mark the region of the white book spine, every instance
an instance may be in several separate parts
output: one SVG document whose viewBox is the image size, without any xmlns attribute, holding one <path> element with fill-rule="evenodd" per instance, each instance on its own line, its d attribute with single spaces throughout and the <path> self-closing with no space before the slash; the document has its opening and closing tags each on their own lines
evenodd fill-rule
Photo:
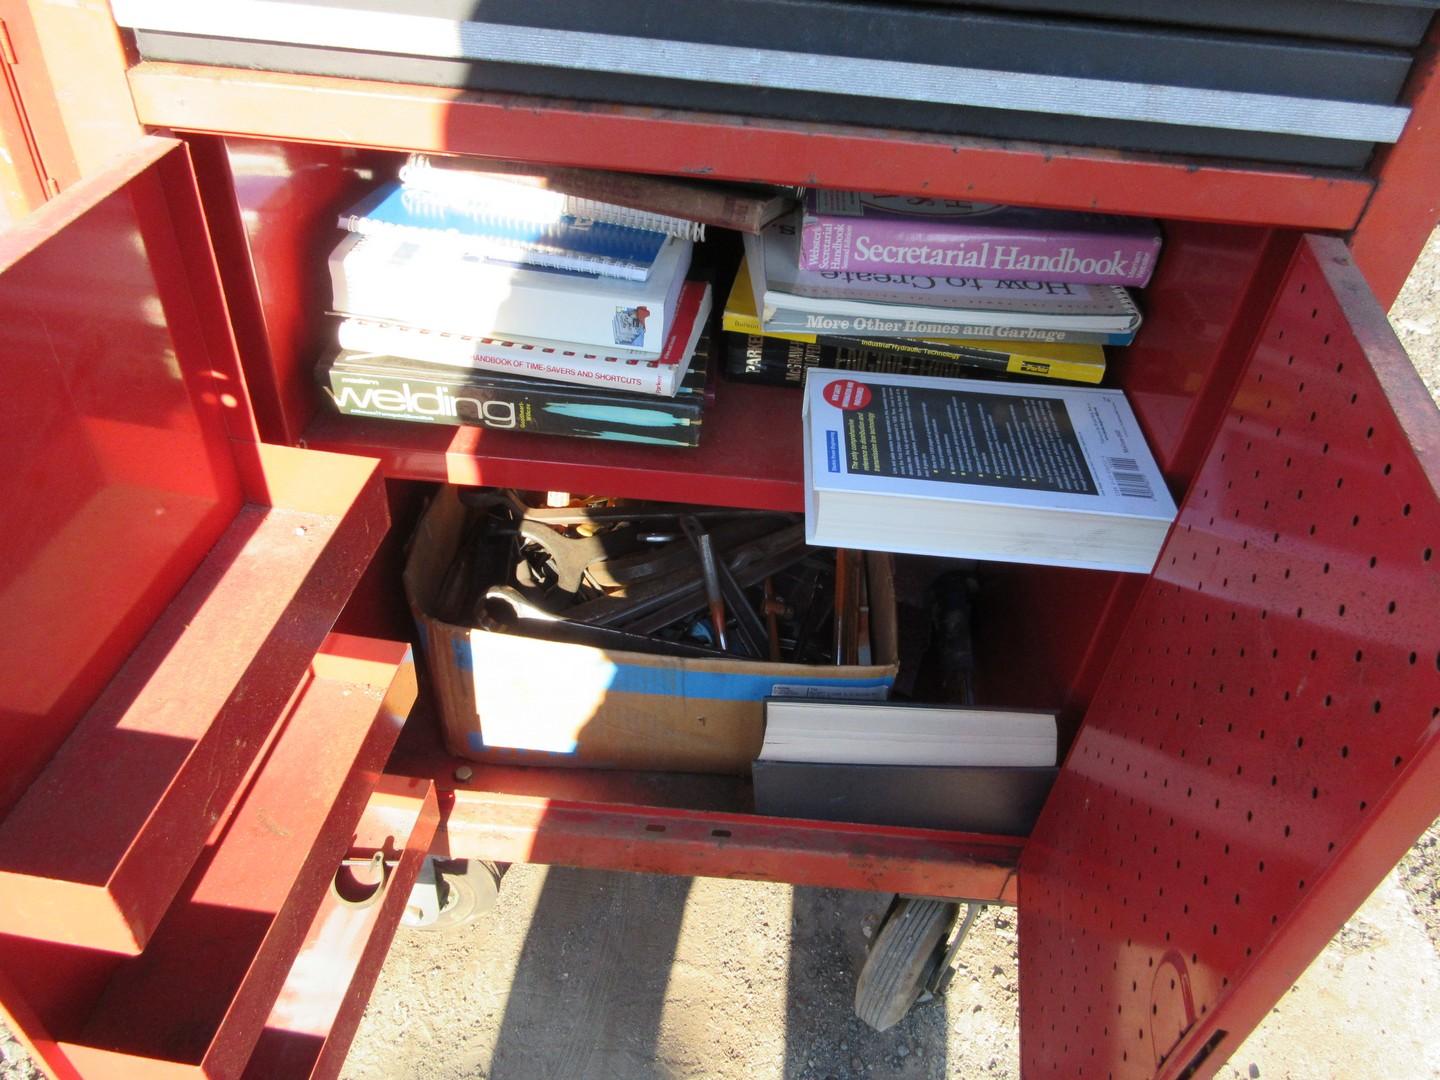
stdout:
<svg viewBox="0 0 1440 1080">
<path fill-rule="evenodd" d="M 569 384 L 594 386 L 672 398 L 677 393 L 684 370 L 680 365 L 591 356 L 562 348 L 467 337 L 357 319 L 341 320 L 337 340 L 342 350 L 400 357 L 425 362 L 512 375 L 525 375 Z"/>
<path fill-rule="evenodd" d="M 647 285 L 518 269 L 422 248 L 420 244 L 383 241 L 371 244 L 355 233 L 332 252 L 329 264 L 336 312 L 478 338 L 515 336 L 572 342 L 604 348 L 622 347 L 654 357 L 660 354 L 668 329 L 665 292 L 655 274 Z"/>
</svg>

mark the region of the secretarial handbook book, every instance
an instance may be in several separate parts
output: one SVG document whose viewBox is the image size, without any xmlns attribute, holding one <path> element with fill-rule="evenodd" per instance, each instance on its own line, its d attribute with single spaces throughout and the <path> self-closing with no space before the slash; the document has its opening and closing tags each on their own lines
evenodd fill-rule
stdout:
<svg viewBox="0 0 1440 1080">
<path fill-rule="evenodd" d="M 813 190 L 806 194 L 799 265 L 808 270 L 863 271 L 897 274 L 967 274 L 978 277 L 1016 278 L 1037 281 L 1143 286 L 1149 282 L 1162 242 L 1156 223 L 1143 219 L 921 197 Z"/>
<path fill-rule="evenodd" d="M 1117 390 L 811 370 L 806 379 L 803 419 L 807 542 L 817 545 L 1136 572 L 1150 571 L 1177 511 L 1123 393 Z"/>
<path fill-rule="evenodd" d="M 792 215 L 767 225 L 760 236 L 744 236 L 746 259 L 762 333 L 807 333 L 877 337 L 995 338 L 1123 345 L 1132 342 L 1142 317 L 1126 289 L 1118 286 L 1042 282 L 962 275 L 917 273 L 885 274 L 806 270 L 799 266 L 798 220 Z"/>
</svg>

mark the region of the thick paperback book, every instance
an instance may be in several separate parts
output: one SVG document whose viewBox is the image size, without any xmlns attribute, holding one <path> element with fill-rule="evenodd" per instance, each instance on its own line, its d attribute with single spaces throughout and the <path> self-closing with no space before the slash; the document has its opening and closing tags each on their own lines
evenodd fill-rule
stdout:
<svg viewBox="0 0 1440 1080">
<path fill-rule="evenodd" d="M 498 195 L 486 202 L 465 202 L 449 196 L 392 183 L 375 190 L 339 217 L 339 227 L 363 235 L 393 235 L 420 243 L 445 244 L 458 251 L 522 265 L 591 273 L 640 281 L 647 280 L 667 236 L 661 232 L 563 215 L 542 221 L 533 215 L 507 207 Z"/>
<path fill-rule="evenodd" d="M 1125 345 L 1132 341 L 1142 316 L 1127 291 L 1120 286 L 1053 283 L 953 274 L 880 274 L 806 270 L 799 268 L 799 227 L 793 216 L 770 224 L 759 237 L 745 237 L 746 257 L 762 332 L 834 334 L 844 336 L 984 338 Z"/>
<path fill-rule="evenodd" d="M 666 446 L 694 447 L 700 440 L 708 348 L 702 341 L 680 393 L 671 398 L 568 385 L 521 376 L 502 375 L 373 354 L 340 352 L 323 360 L 316 370 L 317 380 L 338 413 L 353 416 L 455 426 L 470 425 L 494 429 Z"/>
<path fill-rule="evenodd" d="M 800 266 L 809 270 L 955 275 L 1014 278 L 1033 281 L 1145 286 L 1153 272 L 1162 241 L 1156 223 L 1142 219 L 920 197 L 812 190 L 805 198 Z"/>
<path fill-rule="evenodd" d="M 337 334 L 342 350 L 373 353 L 504 374 L 516 374 L 575 384 L 670 397 L 679 392 L 712 307 L 709 284 L 691 281 L 683 286 L 673 323 L 659 358 L 621 349 L 593 350 L 563 342 L 510 338 L 480 338 L 429 331 L 397 323 L 353 318 L 342 319 Z"/>
<path fill-rule="evenodd" d="M 1137 572 L 1150 571 L 1177 511 L 1123 393 L 1115 390 L 811 370 L 806 377 L 803 414 L 807 541 L 818 545 Z"/>
<path fill-rule="evenodd" d="M 333 251 L 329 260 L 334 309 L 341 314 L 401 323 L 430 330 L 484 338 L 513 336 L 566 341 L 605 348 L 617 346 L 652 356 L 660 355 L 694 249 L 690 241 L 666 239 L 648 281 L 638 282 L 597 275 L 535 269 L 501 264 L 445 247 L 423 244 L 392 235 L 363 236 L 351 232 Z"/>
</svg>

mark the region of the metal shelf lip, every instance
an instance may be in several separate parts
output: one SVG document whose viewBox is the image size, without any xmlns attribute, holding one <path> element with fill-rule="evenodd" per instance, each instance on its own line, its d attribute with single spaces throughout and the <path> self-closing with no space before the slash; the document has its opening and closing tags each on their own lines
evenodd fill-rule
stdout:
<svg viewBox="0 0 1440 1080">
<path fill-rule="evenodd" d="M 322 411 L 312 419 L 303 436 L 306 447 L 380 457 L 385 474 L 394 478 L 475 485 L 602 492 L 613 496 L 797 511 L 803 508 L 800 396 L 791 389 L 723 384 L 714 405 L 706 411 L 700 448 L 679 450 L 464 427 L 457 428 L 352 418 Z"/>
<path fill-rule="evenodd" d="M 457 857 L 631 871 L 730 878 L 886 892 L 902 892 L 1015 904 L 1016 872 L 1024 838 L 802 820 L 647 806 L 572 802 L 459 788 L 441 793 L 445 820 L 436 848 Z"/>
<path fill-rule="evenodd" d="M 1374 185 L 1363 175 L 1159 155 L 647 108 L 564 101 L 363 80 L 144 61 L 129 70 L 131 91 L 142 123 L 181 130 L 388 149 L 462 154 L 631 171 L 1028 204 L 1169 218 L 1329 230 L 1349 229 L 1359 220 Z"/>
</svg>

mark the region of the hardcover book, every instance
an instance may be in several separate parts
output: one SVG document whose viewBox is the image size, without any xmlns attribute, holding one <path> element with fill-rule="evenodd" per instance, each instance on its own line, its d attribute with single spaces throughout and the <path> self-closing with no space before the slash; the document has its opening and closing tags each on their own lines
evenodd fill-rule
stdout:
<svg viewBox="0 0 1440 1080">
<path fill-rule="evenodd" d="M 1122 391 L 1089 388 L 812 370 L 806 376 L 803 412 L 807 542 L 817 545 L 1145 573 L 1152 567 L 1177 511 Z"/>
<path fill-rule="evenodd" d="M 395 235 L 367 236 L 351 233 L 333 251 L 329 260 L 334 310 L 342 314 L 401 323 L 431 330 L 482 338 L 515 336 L 566 341 L 604 348 L 617 346 L 654 357 L 660 355 L 691 259 L 692 243 L 672 238 L 665 241 L 648 281 L 639 282 L 595 275 L 503 265 L 441 246 L 418 243 Z"/>
<path fill-rule="evenodd" d="M 344 415 L 454 426 L 471 425 L 493 429 L 675 447 L 696 447 L 700 440 L 708 350 L 702 340 L 679 393 L 670 398 L 566 384 L 513 375 L 502 375 L 373 354 L 341 352 L 322 361 L 316 370 L 317 380 L 335 409 Z"/>
<path fill-rule="evenodd" d="M 799 231 L 797 218 L 789 217 L 770 224 L 759 237 L 745 237 L 747 261 L 762 332 L 802 332 L 883 338 L 904 337 L 988 337 L 1026 340 L 1129 344 L 1142 319 L 1127 291 L 1119 286 L 1035 282 L 1016 279 L 976 277 L 960 274 L 876 274 L 841 271 L 812 271 L 799 268 Z"/>
<path fill-rule="evenodd" d="M 811 190 L 805 197 L 799 266 L 807 270 L 1013 278 L 1031 281 L 1143 286 L 1149 282 L 1162 243 L 1158 225 L 1145 219 L 919 197 Z"/>
<path fill-rule="evenodd" d="M 339 227 L 363 235 L 392 235 L 420 243 L 447 244 L 456 251 L 528 266 L 591 273 L 645 282 L 668 236 L 661 232 L 557 213 L 547 218 L 527 212 L 526 205 L 497 191 L 484 201 L 463 201 L 451 196 L 392 183 L 375 190 L 339 217 Z"/>
<path fill-rule="evenodd" d="M 774 698 L 765 701 L 765 735 L 761 753 L 751 768 L 758 814 L 1018 835 L 1028 834 L 1055 778 L 1057 754 L 1056 718 L 1053 713 L 912 705 L 888 702 L 815 701 Z"/>
<path fill-rule="evenodd" d="M 711 291 L 707 283 L 691 281 L 683 285 L 675 316 L 660 357 L 620 349 L 590 350 L 583 346 L 562 342 L 514 338 L 480 338 L 436 332 L 392 322 L 347 318 L 340 323 L 337 340 L 343 350 L 372 353 L 503 374 L 524 375 L 555 381 L 671 397 L 679 391 L 689 368 L 697 341 L 711 313 Z"/>
</svg>

